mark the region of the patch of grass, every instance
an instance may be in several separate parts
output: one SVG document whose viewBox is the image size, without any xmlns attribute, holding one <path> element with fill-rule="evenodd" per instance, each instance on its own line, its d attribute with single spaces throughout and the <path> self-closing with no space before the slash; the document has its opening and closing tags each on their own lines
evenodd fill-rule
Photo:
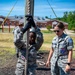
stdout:
<svg viewBox="0 0 75 75">
<path fill-rule="evenodd" d="M 12 55 L 15 54 L 14 46 L 13 41 L 13 34 L 11 33 L 0 33 L 0 56 L 4 55 L 3 56 L 5 55 L 6 57 L 6 55 L 9 56 L 7 55 L 8 53 Z"/>
<path fill-rule="evenodd" d="M 9 57 L 15 54 L 15 50 L 13 42 L 13 34 L 11 33 L 0 33 L 0 58 L 1 60 L 2 56 L 7 57 L 5 56 Z M 51 47 L 52 40 L 55 35 L 55 33 L 53 32 L 51 33 L 47 30 L 42 30 L 42 31 L 44 38 L 44 42 L 42 46 L 39 51 L 49 52 L 49 51 Z M 74 49 L 72 50 L 75 50 L 75 36 L 73 35 L 71 35 L 72 38 L 74 42 Z M 75 57 L 75 51 L 73 51 L 73 57 Z"/>
<path fill-rule="evenodd" d="M 0 33 L 0 66 L 4 65 L 4 63 L 5 65 L 7 61 L 11 59 L 14 54 L 15 56 L 15 51 L 13 41 L 13 34 L 9 33 Z"/>
<path fill-rule="evenodd" d="M 10 28 L 10 31 L 9 28 L 5 28 L 3 29 L 4 33 L 9 33 L 9 30 L 11 34 L 13 29 L 14 28 Z M 2 32 L 2 28 L 0 28 L 0 32 Z"/>
<path fill-rule="evenodd" d="M 42 33 L 54 33 L 52 31 L 46 30 L 42 30 Z"/>
<path fill-rule="evenodd" d="M 41 31 L 43 32 L 44 36 L 44 42 L 41 48 L 40 47 L 40 51 L 45 51 L 49 52 L 51 47 L 52 40 L 55 35 L 55 33 L 51 32 L 53 33 L 49 33 L 49 32 L 48 30 L 46 34 L 46 30 Z M 75 58 L 75 50 L 74 52 L 75 48 L 75 36 L 74 35 L 70 35 L 73 40 L 74 44 L 73 53 L 73 58 Z"/>
<path fill-rule="evenodd" d="M 13 40 L 13 34 L 11 33 L 0 33 L 0 48 L 5 48 L 6 46 L 6 50 L 8 48 L 13 48 L 14 47 Z"/>
</svg>

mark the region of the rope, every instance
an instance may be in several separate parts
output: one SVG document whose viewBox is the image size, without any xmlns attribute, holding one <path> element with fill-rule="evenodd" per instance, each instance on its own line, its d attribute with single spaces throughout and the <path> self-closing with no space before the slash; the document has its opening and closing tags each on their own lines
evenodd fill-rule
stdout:
<svg viewBox="0 0 75 75">
<path fill-rule="evenodd" d="M 53 12 L 57 19 L 57 16 L 55 12 L 51 6 L 51 5 L 48 0 L 47 1 L 48 3 Z"/>
<path fill-rule="evenodd" d="M 49 0 L 47 0 L 48 3 L 53 12 L 56 17 L 57 18 L 58 18 L 55 12 L 51 6 L 51 3 L 50 5 Z M 64 30 L 64 31 L 66 34 L 68 33 Z"/>
<path fill-rule="evenodd" d="M 2 26 L 10 14 L 14 8 L 18 1 L 19 0 L 17 0 L 14 5 L 11 9 L 10 11 L 4 20 L 1 25 Z"/>
</svg>

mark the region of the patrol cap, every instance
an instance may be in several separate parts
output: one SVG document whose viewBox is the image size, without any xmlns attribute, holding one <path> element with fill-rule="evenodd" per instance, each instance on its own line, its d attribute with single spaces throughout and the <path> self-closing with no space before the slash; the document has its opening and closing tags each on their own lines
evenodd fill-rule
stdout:
<svg viewBox="0 0 75 75">
<path fill-rule="evenodd" d="M 23 26 L 24 25 L 24 21 L 23 20 L 19 20 L 19 22 L 18 26 Z"/>
<path fill-rule="evenodd" d="M 23 22 L 19 22 L 19 26 L 23 26 L 25 24 Z"/>
</svg>

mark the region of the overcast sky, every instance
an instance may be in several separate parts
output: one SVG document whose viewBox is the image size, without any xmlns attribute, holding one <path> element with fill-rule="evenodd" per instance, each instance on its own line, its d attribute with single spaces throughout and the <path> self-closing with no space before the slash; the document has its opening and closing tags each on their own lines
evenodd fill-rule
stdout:
<svg viewBox="0 0 75 75">
<path fill-rule="evenodd" d="M 64 12 L 66 11 L 70 12 L 68 11 L 75 11 L 75 0 L 34 0 L 34 16 L 38 16 L 43 17 L 47 16 L 53 18 L 55 18 L 56 17 L 53 12 L 51 8 L 52 6 L 53 9 L 55 12 L 57 16 L 58 17 L 62 17 Z M 7 16 L 13 6 L 17 0 L 0 0 L 0 15 Z M 25 4 L 26 0 L 18 0 L 18 1 L 14 8 L 10 14 L 9 16 L 22 15 L 24 15 L 25 9 Z M 50 8 L 50 4 L 51 6 Z"/>
</svg>

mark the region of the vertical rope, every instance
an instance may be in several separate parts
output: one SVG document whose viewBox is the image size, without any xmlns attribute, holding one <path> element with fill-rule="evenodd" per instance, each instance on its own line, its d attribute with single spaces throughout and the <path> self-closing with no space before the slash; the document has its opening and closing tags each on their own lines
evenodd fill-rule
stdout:
<svg viewBox="0 0 75 75">
<path fill-rule="evenodd" d="M 47 1 L 54 14 L 57 19 L 57 16 L 55 12 L 51 6 L 51 5 L 48 0 Z"/>
<path fill-rule="evenodd" d="M 18 1 L 19 0 L 17 0 L 14 5 L 11 9 L 6 17 L 2 23 L 2 25 L 1 23 L 2 29 L 4 28 L 3 27 L 4 23 L 10 14 L 14 8 L 16 4 Z M 1 30 L 3 31 L 5 30 L 3 30 Z"/>
</svg>

